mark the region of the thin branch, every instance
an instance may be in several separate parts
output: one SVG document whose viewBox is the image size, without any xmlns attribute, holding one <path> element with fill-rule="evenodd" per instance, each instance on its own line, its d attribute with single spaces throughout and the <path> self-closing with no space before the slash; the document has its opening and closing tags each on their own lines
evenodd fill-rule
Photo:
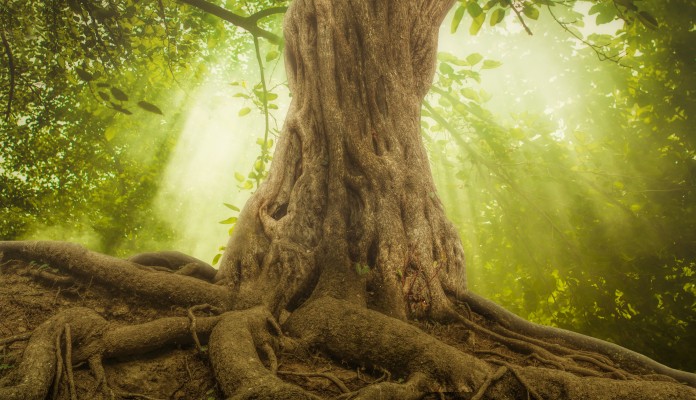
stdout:
<svg viewBox="0 0 696 400">
<path fill-rule="evenodd" d="M 547 5 L 549 12 L 552 17 L 562 28 L 576 39 L 590 48 L 594 51 L 600 61 L 608 60 L 613 62 L 622 67 L 631 68 L 631 67 L 621 63 L 623 56 L 620 52 L 612 56 L 606 53 L 602 50 L 600 46 L 595 45 L 587 41 L 574 32 L 568 28 L 569 23 L 559 20 L 551 8 L 552 7 Z"/>
<path fill-rule="evenodd" d="M 516 16 L 517 14 L 518 19 L 524 28 L 526 32 L 530 35 L 533 35 L 533 33 L 529 27 L 528 27 L 523 18 L 520 12 L 515 6 L 514 4 L 509 7 L 515 12 Z"/>
<path fill-rule="evenodd" d="M 262 156 L 266 154 L 268 151 L 267 147 L 269 130 L 269 117 L 268 102 L 267 98 L 268 92 L 265 77 L 264 69 L 259 46 L 258 38 L 255 35 L 253 38 L 254 42 L 255 52 L 260 71 L 261 82 L 263 91 L 263 96 L 262 101 L 264 114 L 265 118 L 264 141 L 264 146 L 262 150 Z M 258 188 L 259 183 L 259 179 L 257 176 L 256 183 Z"/>
<path fill-rule="evenodd" d="M 287 11 L 287 7 L 272 7 L 260 11 L 246 18 L 251 22 L 255 23 L 262 19 L 272 15 L 285 13 Z"/>
<path fill-rule="evenodd" d="M 9 122 L 11 115 L 11 109 L 14 96 L 15 84 L 15 71 L 14 60 L 12 52 L 8 41 L 4 29 L 0 29 L 0 38 L 2 39 L 2 43 L 8 58 L 9 79 L 10 81 L 7 105 L 6 110 L 6 121 Z"/>
<path fill-rule="evenodd" d="M 256 23 L 259 18 L 245 17 L 240 16 L 228 10 L 204 0 L 178 0 L 182 3 L 187 4 L 222 19 L 248 31 L 250 33 L 255 37 L 262 37 L 274 44 L 278 44 L 282 42 L 282 39 L 278 36 L 257 26 Z"/>
</svg>

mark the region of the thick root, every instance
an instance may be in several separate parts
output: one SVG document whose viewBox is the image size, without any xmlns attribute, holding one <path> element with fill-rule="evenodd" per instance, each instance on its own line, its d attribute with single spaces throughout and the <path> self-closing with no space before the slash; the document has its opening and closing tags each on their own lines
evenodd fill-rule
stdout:
<svg viewBox="0 0 696 400">
<path fill-rule="evenodd" d="M 22 360 L 16 371 L 7 380 L 0 383 L 0 400 L 43 400 L 47 395 L 53 381 L 57 386 L 62 376 L 68 380 L 68 386 L 74 394 L 72 371 L 72 366 L 86 362 L 97 372 L 97 379 L 103 379 L 102 359 L 141 354 L 170 345 L 189 344 L 193 341 L 189 318 L 177 317 L 164 318 L 142 324 L 126 326 L 114 326 L 89 308 L 72 308 L 58 314 L 43 323 L 34 331 L 24 352 Z M 199 337 L 207 338 L 220 317 L 198 317 L 195 334 Z M 61 350 L 61 337 L 65 337 L 66 343 L 65 356 Z"/>
<path fill-rule="evenodd" d="M 348 302 L 325 297 L 311 302 L 296 311 L 288 320 L 285 325 L 290 335 L 299 337 L 304 344 L 324 351 L 337 359 L 345 360 L 359 365 L 364 364 L 384 368 L 405 379 L 419 373 L 424 375 L 418 385 L 421 395 L 428 392 L 453 393 L 471 393 L 484 382 L 490 369 L 487 364 L 440 341 L 409 324 L 373 311 L 356 306 Z"/>
<path fill-rule="evenodd" d="M 263 308 L 259 307 L 246 310 L 227 313 L 213 331 L 209 343 L 211 361 L 217 380 L 225 393 L 233 399 L 294 400 L 315 400 L 319 398 L 298 387 L 283 381 L 271 372 L 271 368 L 264 365 L 259 356 L 259 352 L 278 351 L 281 332 L 271 314 Z"/>
<path fill-rule="evenodd" d="M 184 306 L 191 306 L 199 304 L 209 304 L 224 308 L 229 308 L 231 297 L 229 289 L 225 287 L 208 283 L 201 280 L 182 275 L 156 271 L 147 271 L 139 268 L 139 264 L 89 251 L 80 245 L 64 242 L 41 241 L 29 242 L 0 242 L 0 255 L 3 260 L 15 259 L 30 262 L 42 262 L 74 276 L 120 290 L 131 295 L 136 294 L 166 303 Z"/>
<path fill-rule="evenodd" d="M 568 371 L 517 365 L 496 361 L 497 369 L 478 359 L 441 342 L 433 337 L 408 324 L 373 311 L 358 307 L 347 302 L 330 298 L 321 298 L 308 303 L 293 314 L 285 324 L 290 334 L 298 337 L 305 345 L 320 349 L 335 358 L 358 364 L 367 363 L 385 368 L 404 378 L 422 374 L 418 384 L 410 387 L 407 398 L 418 398 L 428 393 L 445 393 L 485 399 L 550 398 L 575 399 L 632 399 L 636 400 L 681 399 L 696 399 L 696 390 L 688 386 L 672 382 L 643 380 L 617 380 L 597 376 L 583 372 L 595 370 L 574 368 L 579 374 L 592 376 L 579 376 Z M 378 389 L 387 398 L 399 398 L 394 393 L 404 388 L 385 387 Z"/>
</svg>

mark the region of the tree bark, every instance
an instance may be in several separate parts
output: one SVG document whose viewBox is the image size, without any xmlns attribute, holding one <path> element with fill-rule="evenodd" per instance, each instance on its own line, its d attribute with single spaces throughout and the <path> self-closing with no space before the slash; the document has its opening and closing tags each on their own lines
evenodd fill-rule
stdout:
<svg viewBox="0 0 696 400">
<path fill-rule="evenodd" d="M 399 318 L 436 314 L 446 308 L 444 290 L 466 290 L 463 250 L 456 231 L 445 216 L 431 176 L 428 159 L 420 135 L 420 107 L 434 74 L 439 25 L 454 2 L 450 0 L 399 1 L 353 0 L 347 1 L 295 0 L 287 12 L 284 26 L 286 42 L 286 66 L 292 99 L 268 178 L 245 206 L 221 262 L 218 278 L 231 281 L 237 290 L 240 308 L 262 303 L 277 312 L 283 308 L 293 308 L 310 295 L 329 295 L 369 306 Z"/>
</svg>

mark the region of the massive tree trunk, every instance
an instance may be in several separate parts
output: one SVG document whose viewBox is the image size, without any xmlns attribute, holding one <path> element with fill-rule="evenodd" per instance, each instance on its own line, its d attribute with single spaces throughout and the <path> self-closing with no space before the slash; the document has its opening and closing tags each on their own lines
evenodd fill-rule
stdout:
<svg viewBox="0 0 696 400">
<path fill-rule="evenodd" d="M 245 206 L 221 263 L 219 278 L 234 281 L 243 303 L 259 301 L 276 312 L 285 307 L 293 308 L 307 293 L 327 294 L 371 307 L 398 318 L 441 313 L 446 304 L 443 288 L 462 290 L 466 288 L 463 251 L 456 231 L 446 218 L 436 192 L 420 133 L 420 107 L 434 74 L 439 25 L 454 1 L 294 0 L 285 18 L 286 64 L 292 100 L 268 179 Z M 265 293 L 264 299 L 257 299 L 257 293 Z"/>
</svg>

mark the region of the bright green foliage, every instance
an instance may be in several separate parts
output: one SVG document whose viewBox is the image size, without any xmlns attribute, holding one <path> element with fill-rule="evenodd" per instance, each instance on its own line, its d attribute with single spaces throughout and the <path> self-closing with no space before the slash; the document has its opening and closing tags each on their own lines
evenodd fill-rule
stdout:
<svg viewBox="0 0 696 400">
<path fill-rule="evenodd" d="M 564 59 L 564 83 L 576 85 L 579 95 L 560 108 L 554 99 L 534 113 L 531 99 L 527 111 L 510 115 L 505 106 L 512 98 L 491 103 L 478 84 L 486 79 L 477 54 L 461 59 L 443 53 L 434 89 L 423 108 L 425 133 L 446 209 L 459 227 L 463 239 L 471 288 L 492 298 L 525 317 L 609 339 L 677 367 L 696 371 L 692 355 L 696 349 L 696 140 L 692 118 L 696 115 L 696 39 L 694 29 L 696 16 L 687 12 L 689 1 L 669 1 L 643 11 L 660 21 L 669 21 L 669 29 L 657 29 L 636 18 L 627 18 L 616 35 L 591 35 L 585 39 L 592 47 L 576 48 L 569 37 L 552 19 L 534 27 L 554 37 L 543 41 L 547 51 Z M 577 17 L 577 12 L 553 7 L 557 18 Z M 591 13 L 609 12 L 595 6 Z M 527 45 L 518 52 L 530 51 Z"/>
<path fill-rule="evenodd" d="M 246 34 L 235 27 L 199 10 L 172 2 L 151 1 L 97 2 L 85 1 L 47 2 L 10 0 L 0 5 L 0 23 L 3 39 L 0 54 L 0 178 L 0 235 L 3 240 L 28 236 L 80 241 L 102 252 L 123 254 L 146 249 L 165 248 L 172 234 L 167 222 L 153 211 L 152 203 L 170 154 L 176 143 L 185 112 L 186 92 L 193 90 L 201 79 L 209 74 L 207 65 L 224 54 L 234 66 L 235 55 L 248 46 L 248 41 L 238 39 Z M 227 2 L 237 12 L 248 15 L 279 2 L 240 2 Z M 272 23 L 277 28 L 278 19 L 268 18 L 260 24 Z"/>
</svg>

